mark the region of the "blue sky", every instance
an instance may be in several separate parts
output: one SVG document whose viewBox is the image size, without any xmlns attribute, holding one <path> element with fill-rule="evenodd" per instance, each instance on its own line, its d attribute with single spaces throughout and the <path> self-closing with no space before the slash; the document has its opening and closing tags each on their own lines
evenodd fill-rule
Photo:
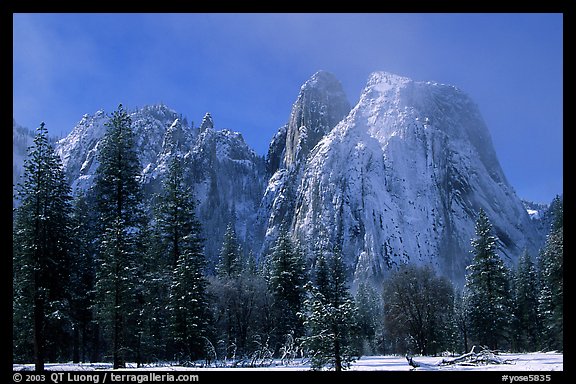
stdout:
<svg viewBox="0 0 576 384">
<path fill-rule="evenodd" d="M 128 109 L 163 102 L 198 125 L 206 111 L 211 113 L 217 127 L 241 131 L 245 139 L 259 154 L 265 154 L 270 140 L 279 127 L 285 124 L 302 83 L 319 69 L 331 71 L 342 82 L 352 106 L 356 103 L 370 73 L 382 70 L 424 81 L 434 81 L 454 85 L 466 92 L 478 105 L 491 133 L 498 157 L 508 179 L 520 197 L 539 202 L 548 202 L 563 190 L 563 14 L 415 14 L 111 14 L 13 14 L 13 116 L 18 124 L 35 129 L 42 120 L 53 135 L 64 135 L 87 113 L 95 113 L 99 108 L 111 113 L 122 102 Z"/>
</svg>

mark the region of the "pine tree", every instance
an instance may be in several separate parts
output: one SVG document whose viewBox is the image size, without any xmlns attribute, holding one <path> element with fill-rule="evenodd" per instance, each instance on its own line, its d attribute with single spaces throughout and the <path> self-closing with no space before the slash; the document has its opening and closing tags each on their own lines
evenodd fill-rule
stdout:
<svg viewBox="0 0 576 384">
<path fill-rule="evenodd" d="M 538 308 L 543 327 L 543 348 L 551 350 L 563 350 L 563 201 L 557 196 L 553 201 L 550 208 L 554 219 L 547 238 L 545 246 L 541 253 L 538 263 L 541 289 Z"/>
<path fill-rule="evenodd" d="M 155 215 L 152 216 L 150 226 L 145 229 L 145 233 L 143 246 L 145 250 L 143 256 L 143 283 L 141 294 L 145 299 L 141 308 L 140 339 L 139 343 L 143 362 L 166 359 L 174 359 L 174 353 L 170 314 L 170 291 L 175 267 L 171 261 L 172 257 L 167 252 L 155 222 Z M 155 205 L 151 200 L 152 211 Z"/>
<path fill-rule="evenodd" d="M 328 300 L 331 294 L 330 289 L 330 274 L 325 254 L 321 249 L 317 250 L 316 263 L 314 270 L 314 284 L 318 291 Z"/>
<path fill-rule="evenodd" d="M 238 350 L 238 339 L 243 337 L 238 336 L 242 333 L 239 329 L 239 320 L 238 307 L 243 305 L 239 296 L 241 293 L 239 287 L 242 270 L 242 263 L 241 248 L 237 238 L 233 223 L 229 222 L 222 243 L 216 268 L 216 276 L 211 279 L 209 288 L 210 294 L 213 298 L 212 308 L 212 312 L 214 320 L 214 334 L 217 339 L 217 343 L 220 347 L 220 356 L 231 357 L 235 357 Z"/>
<path fill-rule="evenodd" d="M 540 320 L 538 316 L 538 297 L 539 287 L 536 268 L 527 250 L 525 251 L 519 260 L 514 281 L 514 292 L 515 316 L 514 320 L 516 345 L 516 349 L 523 352 L 530 351 L 537 351 L 539 343 L 539 335 L 541 332 Z"/>
<path fill-rule="evenodd" d="M 254 253 L 251 249 L 248 253 L 246 260 L 242 269 L 245 272 L 249 275 L 251 275 L 255 276 L 259 274 L 259 271 L 258 264 Z"/>
<path fill-rule="evenodd" d="M 270 257 L 270 266 L 269 287 L 274 299 L 273 303 L 274 321 L 276 332 L 276 339 L 279 344 L 285 339 L 286 335 L 292 334 L 297 338 L 303 334 L 303 324 L 298 314 L 302 309 L 304 298 L 305 268 L 302 254 L 290 239 L 288 232 L 286 230 L 282 230 L 276 242 Z"/>
<path fill-rule="evenodd" d="M 316 276 L 328 276 L 326 288 L 323 293 L 317 286 L 310 282 L 305 285 L 307 296 L 304 302 L 304 309 L 300 314 L 308 333 L 299 340 L 310 355 L 313 370 L 319 370 L 325 367 L 332 368 L 336 371 L 347 369 L 354 360 L 358 357 L 359 353 L 357 349 L 358 343 L 357 337 L 359 332 L 357 320 L 358 315 L 356 306 L 347 286 L 345 268 L 340 250 L 337 246 L 329 261 L 325 263 L 321 262 L 317 264 Z M 325 267 L 327 271 L 322 271 Z"/>
<path fill-rule="evenodd" d="M 95 349 L 93 326 L 92 306 L 94 301 L 95 261 L 96 246 L 94 242 L 95 234 L 95 221 L 92 198 L 82 191 L 78 191 L 75 195 L 72 212 L 72 230 L 73 236 L 71 254 L 70 287 L 71 303 L 70 303 L 73 320 L 74 344 L 73 362 L 87 361 L 89 352 Z"/>
<path fill-rule="evenodd" d="M 208 322 L 208 305 L 206 295 L 206 288 L 207 282 L 204 276 L 205 260 L 200 222 L 196 219 L 196 206 L 193 193 L 190 187 L 185 184 L 183 170 L 182 159 L 178 156 L 173 156 L 169 164 L 168 172 L 163 184 L 163 190 L 159 200 L 161 205 L 157 211 L 156 224 L 158 228 L 160 244 L 172 272 L 169 301 L 171 317 L 172 338 L 177 355 L 193 360 L 203 356 L 204 339 Z"/>
<path fill-rule="evenodd" d="M 110 334 L 114 368 L 124 367 L 129 352 L 136 353 L 139 349 L 138 329 L 140 322 L 139 311 L 143 304 L 142 289 L 143 272 L 142 249 L 145 221 L 142 204 L 142 195 L 139 179 L 139 164 L 134 145 L 134 136 L 129 115 L 120 105 L 106 124 L 107 130 L 101 144 L 94 186 L 98 216 L 98 240 L 99 244 L 96 275 L 96 304 L 97 314 L 106 331 Z"/>
<path fill-rule="evenodd" d="M 511 274 L 497 253 L 497 239 L 492 233 L 492 226 L 485 212 L 481 208 L 475 227 L 476 237 L 472 240 L 473 256 L 472 264 L 467 267 L 466 288 L 468 290 L 467 303 L 470 325 L 470 336 L 480 344 L 496 350 L 509 337 L 510 323 L 510 316 L 513 312 L 509 282 Z"/>
<path fill-rule="evenodd" d="M 36 371 L 43 371 L 46 359 L 66 358 L 69 350 L 70 327 L 69 300 L 69 258 L 71 223 L 70 225 L 71 201 L 69 188 L 65 180 L 60 160 L 49 143 L 47 130 L 43 122 L 38 129 L 24 165 L 23 182 L 17 186 L 17 196 L 21 204 L 15 209 L 13 240 L 13 283 L 15 360 L 34 358 Z M 27 351 L 32 346 L 33 353 Z"/>
<path fill-rule="evenodd" d="M 237 239 L 233 224 L 229 223 L 222 244 L 219 261 L 216 267 L 216 276 L 210 277 L 209 291 L 212 298 L 213 336 L 218 346 L 218 354 L 221 358 L 238 359 L 250 359 L 252 365 L 262 363 L 262 357 L 271 351 L 268 342 L 271 331 L 270 306 L 271 299 L 266 282 L 260 267 L 255 258 L 253 252 L 249 252 L 246 260 L 242 256 L 242 249 Z"/>
<path fill-rule="evenodd" d="M 216 267 L 216 271 L 219 276 L 225 276 L 230 277 L 237 276 L 240 272 L 242 268 L 242 250 L 235 231 L 233 224 L 229 223 L 226 230 L 219 256 L 218 263 Z"/>
</svg>

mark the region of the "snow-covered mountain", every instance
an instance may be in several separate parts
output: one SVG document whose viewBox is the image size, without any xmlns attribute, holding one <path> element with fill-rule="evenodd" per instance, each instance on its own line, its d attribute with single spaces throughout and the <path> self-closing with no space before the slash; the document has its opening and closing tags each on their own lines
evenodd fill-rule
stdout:
<svg viewBox="0 0 576 384">
<path fill-rule="evenodd" d="M 92 185 L 93 177 L 98 167 L 98 161 L 99 145 L 107 129 L 106 124 L 109 117 L 103 109 L 92 115 L 86 113 L 73 129 L 70 134 L 56 143 L 56 150 L 62 160 L 66 175 L 71 184 L 73 190 L 77 188 L 85 189 Z M 136 140 L 136 149 L 143 169 L 156 162 L 157 158 L 162 151 L 163 139 L 166 130 L 177 119 L 182 120 L 182 116 L 163 105 L 154 105 L 130 112 Z M 190 130 L 190 135 L 195 131 Z"/>
<path fill-rule="evenodd" d="M 537 232 L 525 209 L 504 175 L 493 148 L 490 136 L 477 107 L 466 95 L 455 87 L 429 82 L 417 82 L 385 72 L 376 72 L 371 75 L 358 103 L 347 116 L 316 145 L 306 162 L 296 198 L 295 214 L 290 225 L 295 237 L 303 244 L 312 244 L 319 239 L 342 242 L 343 253 L 347 263 L 356 278 L 382 278 L 390 267 L 404 263 L 430 264 L 454 281 L 461 283 L 470 260 L 470 239 L 474 237 L 474 225 L 480 207 L 486 211 L 501 242 L 501 252 L 505 259 L 513 262 L 525 248 L 536 250 L 539 244 Z"/>
<path fill-rule="evenodd" d="M 253 221 L 264 189 L 264 160 L 248 147 L 240 133 L 225 129 L 216 131 L 211 114 L 205 115 L 199 128 L 195 128 L 181 115 L 164 105 L 152 105 L 129 112 L 136 140 L 136 149 L 140 161 L 142 182 L 146 197 L 150 198 L 155 193 L 159 192 L 163 175 L 166 171 L 171 154 L 178 151 L 183 156 L 187 165 L 185 177 L 192 186 L 198 202 L 198 215 L 203 227 L 207 241 L 205 245 L 207 253 L 213 260 L 218 253 L 227 224 L 234 220 L 240 240 L 251 241 L 252 234 L 247 230 Z M 61 156 L 67 177 L 74 189 L 85 190 L 92 185 L 98 164 L 99 147 L 106 130 L 107 115 L 103 110 L 91 115 L 84 115 L 68 136 L 57 142 L 55 151 Z"/>
<path fill-rule="evenodd" d="M 480 207 L 486 211 L 500 240 L 501 255 L 512 264 L 525 248 L 536 254 L 545 236 L 536 220 L 531 220 L 525 207 L 504 175 L 494 151 L 489 133 L 477 107 L 463 92 L 451 86 L 430 82 L 419 82 L 384 72 L 376 72 L 371 75 L 358 103 L 352 109 L 338 80 L 330 73 L 319 71 L 303 84 L 285 124 L 271 140 L 266 160 L 257 155 L 244 141 L 240 133 L 216 128 L 211 115 L 206 113 L 199 127 L 189 124 L 182 115 L 163 105 L 148 106 L 130 112 L 136 139 L 143 186 L 148 198 L 158 191 L 170 157 L 177 150 L 186 160 L 186 178 L 193 187 L 198 201 L 198 216 L 205 232 L 207 257 L 215 263 L 227 224 L 233 222 L 247 252 L 251 250 L 260 258 L 266 257 L 281 227 L 286 227 L 310 256 L 316 246 L 341 245 L 350 273 L 355 279 L 381 280 L 388 270 L 402 263 L 429 264 L 458 284 L 463 282 L 466 266 L 471 261 L 470 241 L 474 236 L 474 225 Z M 68 136 L 55 144 L 73 189 L 87 189 L 93 183 L 100 143 L 104 135 L 108 118 L 103 110 L 91 115 L 84 115 Z M 22 150 L 33 137 L 14 125 L 14 170 L 24 157 Z"/>
</svg>

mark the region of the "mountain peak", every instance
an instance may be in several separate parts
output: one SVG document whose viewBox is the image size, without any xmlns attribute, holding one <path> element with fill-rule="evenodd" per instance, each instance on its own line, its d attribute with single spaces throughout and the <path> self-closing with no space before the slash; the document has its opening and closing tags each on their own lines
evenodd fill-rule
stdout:
<svg viewBox="0 0 576 384">
<path fill-rule="evenodd" d="M 348 114 L 351 108 L 346 95 L 341 84 L 335 76 L 326 71 L 318 71 L 304 83 L 293 106 L 288 125 L 284 155 L 284 165 L 288 168 L 295 166 L 298 162 L 306 158 L 311 149 L 341 120 Z"/>
<path fill-rule="evenodd" d="M 208 129 L 212 129 L 214 128 L 214 124 L 213 119 L 210 113 L 208 111 L 204 116 L 201 123 L 200 127 L 200 131 L 203 132 Z"/>
<path fill-rule="evenodd" d="M 407 83 L 413 81 L 412 79 L 399 75 L 390 72 L 382 71 L 375 71 L 370 74 L 367 84 L 367 87 L 376 84 L 386 83 L 392 85 L 399 85 Z"/>
<path fill-rule="evenodd" d="M 311 88 L 334 88 L 339 91 L 341 87 L 340 83 L 336 76 L 330 72 L 323 70 L 319 70 L 310 77 L 301 87 L 301 92 Z"/>
</svg>

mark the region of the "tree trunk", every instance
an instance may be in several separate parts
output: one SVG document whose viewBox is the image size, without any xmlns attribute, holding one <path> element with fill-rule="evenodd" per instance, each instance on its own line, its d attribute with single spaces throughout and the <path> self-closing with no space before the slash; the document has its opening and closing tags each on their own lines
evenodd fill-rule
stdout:
<svg viewBox="0 0 576 384">
<path fill-rule="evenodd" d="M 142 363 L 141 350 L 141 338 L 142 334 L 140 331 L 138 334 L 137 349 L 136 358 L 137 368 L 140 368 Z"/>
<path fill-rule="evenodd" d="M 118 280 L 120 279 L 119 273 L 118 262 L 116 260 L 116 270 L 114 300 L 114 325 L 113 348 L 113 359 L 114 369 L 123 368 L 125 363 L 123 357 L 124 350 L 123 337 L 123 320 L 120 305 L 120 288 Z"/>
<path fill-rule="evenodd" d="M 76 363 L 75 364 L 80 362 L 80 340 L 79 342 L 80 333 L 78 329 L 78 325 L 74 325 L 73 328 L 73 363 Z"/>
<path fill-rule="evenodd" d="M 34 297 L 34 321 L 33 340 L 34 348 L 35 370 L 36 372 L 40 372 L 44 371 L 44 347 L 44 331 L 43 327 L 44 323 L 44 300 L 39 292 L 37 287 Z"/>
<path fill-rule="evenodd" d="M 474 366 L 492 364 L 511 364 L 511 360 L 503 359 L 496 355 L 496 353 L 488 349 L 484 349 L 477 353 L 474 352 L 475 346 L 473 346 L 470 352 L 464 354 L 458 357 L 450 359 L 443 359 L 436 365 L 453 365 Z"/>
<path fill-rule="evenodd" d="M 92 334 L 92 338 L 93 342 L 91 354 L 90 359 L 91 362 L 96 362 L 100 361 L 100 329 L 99 324 L 95 321 Z"/>
<path fill-rule="evenodd" d="M 334 367 L 335 365 L 335 371 L 339 372 L 340 371 L 342 370 L 342 365 L 340 351 L 340 344 L 339 339 L 337 333 L 335 336 L 334 344 L 335 362 Z"/>
<path fill-rule="evenodd" d="M 464 351 L 467 351 L 468 349 L 468 335 L 467 328 L 465 328 L 463 333 L 464 343 Z"/>
</svg>

